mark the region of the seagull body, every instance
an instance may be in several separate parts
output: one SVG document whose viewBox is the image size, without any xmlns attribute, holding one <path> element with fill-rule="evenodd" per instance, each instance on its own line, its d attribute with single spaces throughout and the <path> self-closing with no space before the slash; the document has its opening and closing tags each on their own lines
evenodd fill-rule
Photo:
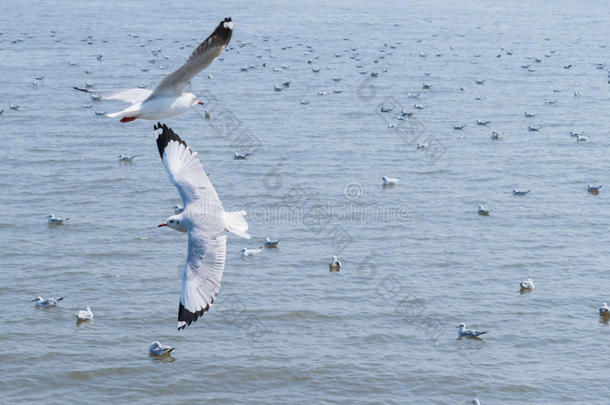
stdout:
<svg viewBox="0 0 610 405">
<path fill-rule="evenodd" d="M 149 354 L 152 356 L 162 356 L 169 355 L 176 349 L 167 345 L 162 345 L 160 342 L 156 341 L 151 343 L 149 347 Z"/>
<path fill-rule="evenodd" d="M 489 216 L 490 210 L 483 206 L 479 206 L 478 209 L 478 214 L 484 216 Z"/>
<path fill-rule="evenodd" d="M 338 256 L 333 256 L 333 257 L 330 263 L 329 264 L 329 271 L 332 272 L 336 272 L 340 271 L 342 265 L 341 264 L 341 263 L 337 257 Z"/>
<path fill-rule="evenodd" d="M 500 140 L 502 137 L 502 132 L 500 131 L 493 131 L 491 137 L 492 140 Z"/>
<path fill-rule="evenodd" d="M 536 132 L 540 130 L 542 128 L 540 127 L 528 126 L 528 131 L 532 132 Z"/>
<path fill-rule="evenodd" d="M 607 303 L 605 302 L 601 305 L 603 306 L 599 308 L 599 312 L 600 316 L 610 316 L 610 308 L 609 308 Z"/>
<path fill-rule="evenodd" d="M 88 307 L 87 305 L 86 310 L 80 310 L 76 315 L 78 321 L 83 321 L 90 320 L 93 318 L 93 314 L 89 306 Z"/>
<path fill-rule="evenodd" d="M 422 143 L 418 142 L 416 146 L 417 148 L 417 150 L 421 150 L 426 149 L 429 145 L 430 144 L 426 142 Z"/>
<path fill-rule="evenodd" d="M 489 124 L 491 122 L 488 120 L 483 121 L 481 120 L 477 120 L 477 125 L 485 126 Z"/>
<path fill-rule="evenodd" d="M 602 187 L 601 185 L 597 186 L 591 185 L 593 184 L 588 184 L 587 187 L 587 191 L 593 194 L 599 194 L 599 192 Z"/>
<path fill-rule="evenodd" d="M 480 331 L 478 330 L 466 329 L 465 323 L 461 323 L 461 324 L 457 326 L 458 330 L 458 338 L 478 338 L 478 335 L 479 336 L 489 332 L 485 331 Z"/>
<path fill-rule="evenodd" d="M 589 140 L 590 139 L 586 136 L 580 135 L 578 135 L 575 137 L 577 142 L 585 142 Z"/>
<path fill-rule="evenodd" d="M 527 112 L 527 110 L 524 114 L 526 118 L 530 118 L 535 117 L 536 114 L 531 112 Z"/>
<path fill-rule="evenodd" d="M 249 153 L 241 153 L 235 152 L 233 158 L 235 160 L 243 160 L 247 159 L 247 157 L 251 154 Z"/>
<path fill-rule="evenodd" d="M 533 279 L 529 278 L 526 280 L 521 282 L 520 284 L 520 288 L 521 292 L 528 291 L 535 289 L 535 285 Z"/>
<path fill-rule="evenodd" d="M 224 50 L 231 38 L 233 27 L 232 18 L 225 18 L 217 27 L 213 33 L 195 49 L 183 66 L 166 77 L 153 91 L 140 88 L 107 92 L 95 92 L 85 89 L 75 87 L 76 90 L 96 94 L 106 99 L 115 99 L 131 103 L 129 107 L 119 112 L 107 114 L 110 118 L 120 118 L 122 122 L 129 122 L 138 119 L 156 120 L 181 114 L 197 104 L 204 104 L 194 94 L 184 91 L 190 80 L 214 61 Z"/>
<path fill-rule="evenodd" d="M 184 329 L 210 309 L 218 293 L 225 266 L 227 231 L 249 239 L 248 224 L 244 218 L 246 211 L 226 212 L 209 178 L 205 173 L 196 153 L 191 150 L 181 138 L 165 125 L 158 123 L 155 127 L 155 131 L 162 131 L 157 138 L 157 144 L 160 155 L 170 180 L 176 187 L 182 199 L 183 212 L 169 217 L 159 227 L 165 226 L 188 234 L 188 252 L 183 274 L 178 316 L 178 330 Z"/>
<path fill-rule="evenodd" d="M 515 188 L 512 192 L 513 195 L 516 196 L 524 196 L 528 194 L 531 190 L 523 191 L 516 189 Z"/>
<path fill-rule="evenodd" d="M 397 178 L 392 178 L 385 176 L 382 177 L 383 185 L 386 186 L 395 186 L 399 181 L 399 179 Z"/>
<path fill-rule="evenodd" d="M 242 248 L 240 252 L 241 253 L 242 257 L 253 256 L 260 254 L 262 251 L 262 247 L 254 249 L 252 249 Z"/>
<path fill-rule="evenodd" d="M 126 162 L 130 162 L 138 155 L 129 155 L 122 154 L 118 155 L 118 160 L 121 161 Z"/>
<path fill-rule="evenodd" d="M 67 221 L 70 219 L 67 217 L 57 217 L 53 214 L 49 214 L 48 217 L 48 222 L 49 224 L 58 225 L 62 225 Z"/>
<path fill-rule="evenodd" d="M 462 130 L 467 126 L 464 124 L 455 124 L 453 127 L 454 130 Z"/>
<path fill-rule="evenodd" d="M 266 237 L 264 244 L 265 247 L 268 248 L 277 248 L 279 245 L 280 241 L 278 240 L 273 241 L 268 237 Z"/>
<path fill-rule="evenodd" d="M 63 300 L 63 297 L 55 298 L 44 298 L 39 296 L 32 300 L 33 301 L 35 302 L 35 306 L 40 307 L 52 307 L 56 306 L 59 301 Z"/>
</svg>

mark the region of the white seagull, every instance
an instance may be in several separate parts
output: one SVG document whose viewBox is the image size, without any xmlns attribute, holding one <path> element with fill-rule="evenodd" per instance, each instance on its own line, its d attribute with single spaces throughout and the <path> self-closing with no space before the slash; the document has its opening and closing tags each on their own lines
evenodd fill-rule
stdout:
<svg viewBox="0 0 610 405">
<path fill-rule="evenodd" d="M 242 248 L 240 252 L 243 257 L 252 256 L 254 256 L 259 254 L 263 251 L 262 247 L 260 247 L 256 249 L 252 249 Z"/>
<path fill-rule="evenodd" d="M 152 356 L 162 356 L 169 355 L 176 349 L 167 345 L 162 345 L 160 342 L 156 341 L 150 344 L 149 349 L 149 354 Z"/>
<path fill-rule="evenodd" d="M 85 321 L 90 320 L 93 318 L 93 314 L 89 306 L 88 307 L 87 305 L 86 310 L 80 310 L 76 315 L 78 321 Z"/>
<path fill-rule="evenodd" d="M 593 194 L 598 194 L 600 190 L 602 187 L 601 185 L 597 186 L 591 185 L 593 184 L 588 184 L 587 187 L 587 191 Z"/>
<path fill-rule="evenodd" d="M 607 303 L 605 302 L 601 305 L 603 306 L 599 308 L 599 312 L 600 316 L 610 316 L 610 308 L 609 308 Z"/>
<path fill-rule="evenodd" d="M 52 307 L 56 306 L 59 301 L 63 300 L 63 297 L 55 298 L 50 298 L 52 297 L 46 298 L 42 298 L 44 297 L 37 296 L 36 298 L 31 301 L 35 302 L 35 306 L 40 307 Z"/>
<path fill-rule="evenodd" d="M 333 256 L 333 257 L 330 263 L 329 264 L 329 271 L 333 272 L 337 272 L 340 271 L 342 265 L 341 264 L 341 263 L 337 257 L 338 256 Z"/>
<path fill-rule="evenodd" d="M 397 178 L 392 178 L 385 176 L 382 177 L 383 185 L 384 186 L 395 186 L 399 181 L 399 179 Z"/>
<path fill-rule="evenodd" d="M 485 216 L 489 216 L 490 210 L 485 207 L 481 205 L 481 206 L 478 207 L 478 214 L 481 215 Z"/>
<path fill-rule="evenodd" d="M 268 248 L 277 248 L 279 245 L 280 241 L 278 240 L 273 241 L 268 237 L 266 237 L 264 244 L 265 247 Z"/>
<path fill-rule="evenodd" d="M 463 338 L 461 337 L 470 338 L 477 338 L 481 335 L 482 335 L 489 332 L 485 331 L 480 331 L 478 330 L 466 329 L 465 323 L 461 323 L 461 324 L 457 326 L 458 330 L 458 338 Z"/>
<path fill-rule="evenodd" d="M 138 155 L 131 155 L 122 154 L 118 155 L 118 160 L 121 161 L 126 162 L 130 162 Z"/>
<path fill-rule="evenodd" d="M 194 94 L 184 91 L 192 79 L 202 70 L 212 63 L 214 59 L 222 53 L 229 42 L 233 31 L 233 23 L 230 17 L 221 21 L 213 33 L 195 49 L 184 65 L 163 79 L 153 91 L 141 88 L 105 92 L 95 91 L 75 87 L 76 90 L 97 94 L 106 99 L 115 99 L 133 104 L 120 112 L 106 114 L 111 118 L 120 118 L 120 122 L 129 122 L 138 119 L 156 120 L 181 114 L 197 104 L 204 104 Z"/>
<path fill-rule="evenodd" d="M 58 225 L 62 225 L 70 218 L 66 217 L 57 217 L 53 214 L 52 213 L 48 215 L 48 224 Z"/>
<path fill-rule="evenodd" d="M 179 214 L 168 217 L 159 227 L 166 226 L 178 231 L 188 233 L 188 252 L 183 274 L 178 316 L 178 330 L 183 329 L 208 311 L 218 293 L 225 265 L 227 236 L 225 230 L 249 240 L 248 225 L 244 218 L 246 211 L 226 212 L 209 178 L 205 173 L 196 153 L 192 151 L 180 137 L 164 124 L 158 123 L 154 129 L 163 131 L 157 136 L 157 146 L 170 180 L 176 187 L 181 197 L 184 211 Z"/>
<path fill-rule="evenodd" d="M 535 289 L 535 285 L 533 279 L 529 278 L 526 280 L 521 282 L 520 285 L 520 290 L 521 292 L 530 291 L 534 289 Z"/>
<path fill-rule="evenodd" d="M 521 191 L 523 190 L 514 189 L 512 192 L 513 195 L 516 196 L 524 196 L 528 194 L 531 190 Z"/>
</svg>

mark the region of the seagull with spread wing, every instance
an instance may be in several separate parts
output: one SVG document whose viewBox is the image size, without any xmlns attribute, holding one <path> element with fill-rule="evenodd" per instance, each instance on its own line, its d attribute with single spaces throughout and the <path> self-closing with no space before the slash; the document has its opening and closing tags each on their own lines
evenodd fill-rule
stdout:
<svg viewBox="0 0 610 405">
<path fill-rule="evenodd" d="M 184 65 L 163 79 L 159 85 L 153 90 L 139 88 L 115 91 L 96 91 L 75 87 L 76 90 L 96 94 L 106 99 L 115 99 L 133 104 L 122 111 L 105 115 L 112 118 L 120 118 L 123 123 L 139 119 L 156 120 L 181 114 L 197 104 L 204 104 L 192 93 L 184 91 L 186 87 L 195 76 L 213 62 L 213 60 L 221 54 L 230 41 L 233 29 L 233 23 L 230 17 L 221 21 L 212 34 L 195 49 Z"/>
<path fill-rule="evenodd" d="M 194 322 L 207 311 L 213 303 L 218 292 L 225 265 L 227 236 L 225 230 L 249 240 L 248 225 L 245 219 L 246 211 L 226 212 L 213 186 L 197 156 L 174 131 L 164 124 L 158 123 L 155 127 L 155 131 L 160 131 L 157 140 L 158 150 L 171 182 L 175 185 L 182 199 L 183 211 L 170 217 L 158 227 L 166 226 L 178 231 L 188 233 L 188 252 L 183 274 L 182 285 L 178 316 L 178 331 Z"/>
</svg>

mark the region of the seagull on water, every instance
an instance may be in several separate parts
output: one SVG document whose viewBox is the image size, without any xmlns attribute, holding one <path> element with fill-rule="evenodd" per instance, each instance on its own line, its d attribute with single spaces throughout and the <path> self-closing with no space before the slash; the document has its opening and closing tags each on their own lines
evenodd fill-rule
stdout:
<svg viewBox="0 0 610 405">
<path fill-rule="evenodd" d="M 477 330 L 467 329 L 464 323 L 462 323 L 457 326 L 458 330 L 458 338 L 478 338 L 478 335 L 479 336 L 489 332 L 486 331 L 481 331 Z"/>
<path fill-rule="evenodd" d="M 330 263 L 329 264 L 329 271 L 332 272 L 336 272 L 340 271 L 342 265 L 337 256 L 333 256 L 333 257 Z"/>
<path fill-rule="evenodd" d="M 399 181 L 399 179 L 397 178 L 393 178 L 385 176 L 382 177 L 383 185 L 384 186 L 395 186 Z"/>
<path fill-rule="evenodd" d="M 277 248 L 279 245 L 280 241 L 278 240 L 272 240 L 268 237 L 266 237 L 264 244 L 265 247 L 268 248 Z"/>
<path fill-rule="evenodd" d="M 59 301 L 63 300 L 63 297 L 55 298 L 44 298 L 40 296 L 37 296 L 36 298 L 31 301 L 35 302 L 35 306 L 40 307 L 52 307 L 56 306 Z"/>
<path fill-rule="evenodd" d="M 249 157 L 251 153 L 243 153 L 235 152 L 233 158 L 235 160 L 243 160 L 247 159 L 248 155 Z"/>
<path fill-rule="evenodd" d="M 481 405 L 480 401 L 477 399 L 475 399 L 472 401 L 472 405 Z"/>
<path fill-rule="evenodd" d="M 528 194 L 531 190 L 521 191 L 523 190 L 514 189 L 512 192 L 513 195 L 516 196 L 524 196 Z"/>
<path fill-rule="evenodd" d="M 93 91 L 76 87 L 74 88 L 80 91 L 97 94 L 106 99 L 115 99 L 131 103 L 131 106 L 119 112 L 107 114 L 109 118 L 120 118 L 120 122 L 129 122 L 138 119 L 156 120 L 181 114 L 197 104 L 204 104 L 194 94 L 184 91 L 192 79 L 202 70 L 212 63 L 214 59 L 222 53 L 230 41 L 233 30 L 233 23 L 230 17 L 221 21 L 213 33 L 195 49 L 184 65 L 163 79 L 153 91 L 140 88 L 107 92 Z"/>
<path fill-rule="evenodd" d="M 138 155 L 131 155 L 121 154 L 119 155 L 118 156 L 118 160 L 124 162 L 132 162 L 133 158 L 134 158 Z"/>
<path fill-rule="evenodd" d="M 484 216 L 489 216 L 490 210 L 485 207 L 481 205 L 481 206 L 478 207 L 478 214 Z"/>
<path fill-rule="evenodd" d="M 262 251 L 263 250 L 262 247 L 258 247 L 260 248 L 252 249 L 242 248 L 240 252 L 242 256 L 242 257 L 253 256 L 260 254 Z"/>
<path fill-rule="evenodd" d="M 246 211 L 226 212 L 211 182 L 197 156 L 177 134 L 164 124 L 158 123 L 155 127 L 155 131 L 161 131 L 157 138 L 158 150 L 170 180 L 176 187 L 182 199 L 184 211 L 179 214 L 168 217 L 159 227 L 168 227 L 178 231 L 188 233 L 188 252 L 183 274 L 178 316 L 178 330 L 184 329 L 210 309 L 218 293 L 225 265 L 227 236 L 225 230 L 249 240 L 248 225 L 244 218 Z"/>
<path fill-rule="evenodd" d="M 162 345 L 160 342 L 156 341 L 150 344 L 149 349 L 149 355 L 154 356 L 164 356 L 169 355 L 176 349 L 173 347 L 171 347 L 167 345 Z"/>
<path fill-rule="evenodd" d="M 603 306 L 599 308 L 599 312 L 600 316 L 610 317 L 610 308 L 609 308 L 607 303 L 605 302 L 601 305 Z"/>
<path fill-rule="evenodd" d="M 67 221 L 70 219 L 67 217 L 57 217 L 53 214 L 52 213 L 48 215 L 48 224 L 57 225 L 62 225 Z"/>
<path fill-rule="evenodd" d="M 88 307 L 87 305 L 86 310 L 81 310 L 76 314 L 77 320 L 78 321 L 87 321 L 92 319 L 93 318 L 93 314 L 89 306 Z"/>
<path fill-rule="evenodd" d="M 597 195 L 602 187 L 601 185 L 597 186 L 591 185 L 593 184 L 588 184 L 587 187 L 587 191 L 593 194 Z"/>
<path fill-rule="evenodd" d="M 502 137 L 502 132 L 500 131 L 493 131 L 491 137 L 492 140 L 500 140 Z"/>
<path fill-rule="evenodd" d="M 520 285 L 520 291 L 523 292 L 528 292 L 533 290 L 534 288 L 535 290 L 535 285 L 533 279 L 529 278 L 526 280 L 521 282 Z"/>
</svg>

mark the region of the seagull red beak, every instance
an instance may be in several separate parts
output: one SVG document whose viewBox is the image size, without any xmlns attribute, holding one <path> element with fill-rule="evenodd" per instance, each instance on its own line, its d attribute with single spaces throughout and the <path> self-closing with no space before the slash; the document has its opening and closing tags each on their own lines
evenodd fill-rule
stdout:
<svg viewBox="0 0 610 405">
<path fill-rule="evenodd" d="M 162 227 L 167 226 L 167 223 L 162 223 L 158 225 L 158 227 Z"/>
<path fill-rule="evenodd" d="M 199 100 L 197 103 L 197 104 L 202 105 L 204 105 L 204 102 L 203 102 Z"/>
</svg>

